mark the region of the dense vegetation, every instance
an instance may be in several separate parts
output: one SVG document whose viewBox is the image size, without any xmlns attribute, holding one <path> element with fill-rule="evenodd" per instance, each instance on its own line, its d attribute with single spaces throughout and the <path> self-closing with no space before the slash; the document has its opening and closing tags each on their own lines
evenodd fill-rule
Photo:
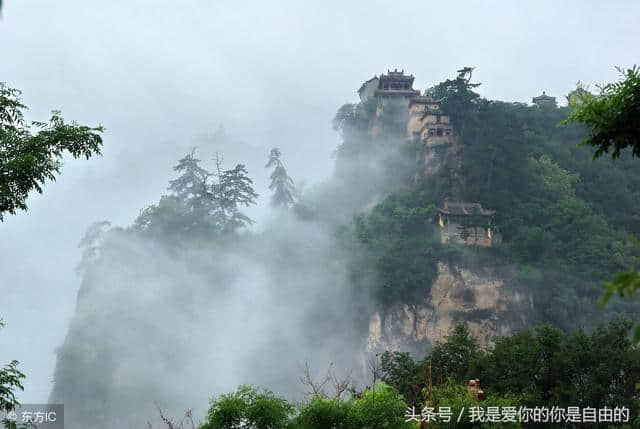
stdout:
<svg viewBox="0 0 640 429">
<path fill-rule="evenodd" d="M 618 67 L 618 70 L 623 77 L 618 81 L 599 87 L 599 94 L 593 95 L 581 86 L 576 89 L 569 99 L 572 111 L 565 123 L 580 123 L 587 127 L 587 134 L 582 143 L 596 148 L 594 159 L 610 151 L 613 159 L 619 158 L 621 151 L 629 148 L 634 156 L 640 157 L 640 123 L 637 119 L 640 111 L 640 70 L 636 65 L 625 71 Z M 640 287 L 640 272 L 633 269 L 619 272 L 612 281 L 605 283 L 606 291 L 601 299 L 601 303 L 605 304 L 616 294 L 623 297 L 632 297 Z M 635 342 L 640 341 L 640 325 L 635 328 Z"/>
<path fill-rule="evenodd" d="M 94 155 L 99 155 L 102 143 L 101 133 L 105 130 L 101 126 L 93 127 L 65 122 L 59 111 L 53 111 L 48 123 L 34 121 L 28 124 L 23 115 L 27 108 L 20 100 L 21 92 L 0 81 L 0 223 L 6 213 L 15 214 L 17 210 L 27 210 L 26 200 L 31 191 L 42 193 L 43 187 L 47 180 L 54 180 L 60 172 L 62 155 L 68 153 L 75 158 L 83 157 L 88 158 Z"/>
<path fill-rule="evenodd" d="M 317 429 L 340 428 L 348 429 L 365 428 L 409 428 L 414 427 L 405 421 L 406 403 L 398 393 L 383 382 L 347 399 L 323 396 L 314 396 L 310 400 L 295 406 L 269 391 L 258 392 L 253 386 L 241 386 L 237 392 L 221 396 L 212 400 L 207 420 L 199 429 L 221 429 L 244 428 L 267 429 Z"/>
<path fill-rule="evenodd" d="M 436 261 L 469 260 L 469 252 L 454 246 L 441 247 L 434 238 L 432 220 L 436 207 L 458 187 L 463 201 L 480 201 L 483 206 L 497 210 L 497 222 L 504 243 L 499 249 L 475 249 L 471 259 L 493 260 L 492 264 L 513 265 L 519 272 L 519 286 L 533 295 L 538 310 L 535 315 L 538 322 L 551 322 L 561 327 L 594 326 L 596 319 L 636 311 L 627 303 L 618 303 L 603 314 L 594 305 L 601 293 L 600 283 L 620 271 L 632 270 L 640 264 L 638 247 L 634 245 L 632 236 L 640 233 L 640 176 L 637 172 L 637 163 L 628 152 L 622 152 L 618 160 L 600 159 L 594 161 L 591 152 L 579 144 L 585 133 L 579 125 L 558 126 L 572 112 L 570 107 L 538 106 L 488 100 L 480 97 L 473 89 L 478 85 L 470 82 L 470 69 L 464 69 L 457 78 L 448 80 L 430 89 L 427 93 L 442 101 L 442 109 L 450 115 L 462 144 L 461 177 L 454 181 L 446 160 L 435 175 L 423 175 L 415 166 L 411 171 L 413 186 L 392 194 L 368 213 L 356 218 L 352 230 L 368 251 L 368 262 L 375 272 L 377 280 L 374 289 L 380 303 L 409 302 L 428 288 L 435 275 Z M 343 129 L 344 142 L 340 152 L 349 154 L 362 148 L 362 131 L 369 122 L 366 105 L 340 108 L 335 122 Z M 420 149 L 408 144 L 406 159 L 415 159 Z"/>
<path fill-rule="evenodd" d="M 634 347 L 628 337 L 630 323 L 618 321 L 598 328 L 590 334 L 580 330 L 568 333 L 550 325 L 544 325 L 506 337 L 496 339 L 494 347 L 488 351 L 480 349 L 465 326 L 458 326 L 445 342 L 436 345 L 430 354 L 417 362 L 406 353 L 386 352 L 382 357 L 382 379 L 402 394 L 409 404 L 424 404 L 437 405 L 438 397 L 455 386 L 459 386 L 476 377 L 480 379 L 487 396 L 484 407 L 503 401 L 513 406 L 566 407 L 574 406 L 599 408 L 621 406 L 628 407 L 632 416 L 637 416 L 638 400 L 636 382 L 640 377 L 640 351 Z M 448 405 L 460 401 L 465 395 L 453 394 Z"/>
<path fill-rule="evenodd" d="M 471 422 L 471 407 L 523 408 L 545 407 L 551 410 L 554 406 L 566 411 L 570 407 L 604 409 L 627 408 L 631 416 L 637 416 L 639 406 L 636 380 L 640 379 L 640 351 L 628 340 L 629 322 L 614 322 L 589 334 L 581 330 L 568 333 L 547 324 L 507 337 L 497 339 L 494 347 L 487 351 L 480 348 L 466 326 L 460 324 L 443 343 L 438 343 L 429 354 L 417 361 L 405 352 L 385 352 L 380 359 L 379 366 L 373 365 L 373 384 L 361 390 L 352 385 L 344 396 L 345 384 L 336 378 L 334 386 L 342 386 L 338 393 L 330 396 L 318 388 L 306 400 L 293 404 L 269 391 L 260 391 L 252 386 L 241 386 L 236 392 L 213 398 L 206 420 L 201 429 L 263 428 L 284 429 L 414 428 L 418 426 L 418 420 L 426 418 L 419 410 L 449 408 L 452 418 L 448 421 L 440 415 L 434 417 L 429 427 L 495 427 L 496 423 Z M 464 387 L 467 381 L 477 377 L 481 380 L 486 397 L 479 399 Z M 524 417 L 519 414 L 512 423 L 502 423 L 499 427 L 525 427 Z M 538 427 L 565 427 L 556 423 L 546 423 Z M 464 413 L 460 423 L 455 420 L 464 408 Z M 411 422 L 412 410 L 418 411 Z"/>
</svg>

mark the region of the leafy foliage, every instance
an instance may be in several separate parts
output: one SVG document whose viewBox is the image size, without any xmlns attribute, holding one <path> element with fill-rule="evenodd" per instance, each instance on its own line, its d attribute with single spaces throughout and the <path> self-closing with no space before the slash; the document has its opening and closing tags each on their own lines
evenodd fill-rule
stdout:
<svg viewBox="0 0 640 429">
<path fill-rule="evenodd" d="M 616 320 L 589 333 L 579 330 L 568 333 L 548 325 L 496 339 L 494 346 L 488 350 L 481 349 L 467 327 L 460 324 L 443 342 L 436 344 L 431 352 L 418 361 L 405 352 L 385 352 L 381 357 L 380 373 L 382 381 L 346 399 L 330 398 L 317 394 L 299 405 L 297 413 L 287 404 L 267 391 L 262 399 L 254 388 L 243 386 L 236 392 L 213 400 L 207 422 L 202 428 L 236 428 L 283 427 L 302 429 L 414 428 L 417 424 L 407 420 L 407 409 L 450 407 L 452 416 L 448 423 L 440 419 L 428 427 L 496 427 L 489 423 L 472 422 L 469 415 L 471 407 L 548 407 L 628 407 L 632 417 L 640 411 L 635 384 L 640 377 L 640 352 L 628 338 L 630 321 Z M 485 398 L 481 401 L 467 390 L 467 380 L 480 378 Z M 247 411 L 261 400 L 267 404 L 255 408 L 271 426 L 258 426 L 256 416 Z M 522 427 L 519 422 L 499 427 Z M 459 423 L 456 418 L 464 408 L 464 415 Z M 289 422 L 279 418 L 285 415 L 289 416 Z"/>
<path fill-rule="evenodd" d="M 15 394 L 17 390 L 24 390 L 22 383 L 25 377 L 25 376 L 18 368 L 19 362 L 14 360 L 0 368 L 0 410 L 6 413 L 13 411 L 20 406 Z M 18 429 L 19 427 L 15 422 L 3 417 L 2 423 L 5 428 L 10 429 Z M 4 327 L 4 322 L 0 319 L 0 328 Z"/>
<path fill-rule="evenodd" d="M 254 386 L 240 386 L 236 392 L 222 395 L 218 398 L 212 399 L 205 424 L 200 429 L 283 429 L 287 427 L 289 418 L 293 411 L 293 407 L 284 399 L 277 396 L 272 392 L 267 390 L 258 391 Z"/>
<path fill-rule="evenodd" d="M 590 335 L 581 330 L 568 333 L 550 325 L 544 325 L 506 337 L 496 338 L 495 345 L 489 351 L 482 351 L 466 329 L 460 326 L 442 343 L 436 345 L 430 354 L 416 362 L 407 354 L 386 352 L 382 359 L 382 379 L 402 394 L 410 404 L 428 403 L 436 406 L 457 403 L 461 406 L 469 399 L 459 394 L 457 386 L 464 385 L 467 379 L 480 378 L 483 390 L 489 394 L 483 405 L 490 404 L 492 398 L 511 398 L 514 404 L 533 406 L 578 406 L 582 407 L 625 406 L 630 408 L 632 415 L 636 415 L 638 410 L 636 383 L 640 378 L 640 350 L 634 347 L 628 336 L 631 322 L 619 320 L 598 328 Z M 438 400 L 441 394 L 448 400 L 459 398 L 448 404 Z M 421 395 L 416 396 L 415 391 L 420 391 Z"/>
<path fill-rule="evenodd" d="M 384 383 L 378 383 L 372 388 L 365 390 L 361 396 L 352 400 L 351 404 L 351 408 L 347 418 L 351 428 L 383 428 L 394 429 L 411 428 L 412 424 L 405 421 L 405 413 L 407 408 L 407 404 L 399 394 L 392 388 Z"/>
<path fill-rule="evenodd" d="M 378 383 L 375 387 L 367 389 L 358 396 L 345 401 L 316 397 L 301 405 L 299 415 L 294 421 L 292 427 L 302 429 L 328 429 L 395 428 L 400 429 L 414 427 L 411 423 L 405 422 L 405 414 L 407 406 L 402 397 L 392 388 L 384 383 Z"/>
<path fill-rule="evenodd" d="M 448 379 L 457 382 L 463 382 L 472 378 L 476 363 L 482 354 L 479 350 L 478 344 L 466 325 L 458 325 L 454 329 L 446 338 L 444 342 L 437 343 L 434 347 L 430 355 L 429 362 L 433 374 L 435 374 L 437 379 Z"/>
<path fill-rule="evenodd" d="M 20 91 L 0 83 L 0 222 L 5 213 L 15 214 L 17 210 L 27 210 L 26 201 L 29 193 L 34 190 L 41 193 L 46 180 L 55 180 L 61 168 L 61 160 L 64 153 L 69 153 L 75 158 L 83 157 L 87 158 L 100 153 L 102 139 L 100 134 L 104 131 L 103 127 L 90 127 L 74 123 L 66 123 L 58 111 L 54 111 L 48 122 L 32 122 L 29 126 L 24 119 L 24 111 L 28 108 L 20 102 Z"/>
<path fill-rule="evenodd" d="M 377 278 L 374 293 L 379 302 L 390 304 L 397 302 L 409 303 L 424 295 L 437 275 L 437 263 L 444 254 L 442 247 L 435 238 L 433 232 L 434 228 L 431 220 L 435 213 L 435 207 L 431 204 L 423 204 L 424 200 L 420 194 L 409 192 L 403 192 L 390 195 L 367 215 L 361 215 L 355 218 L 355 235 L 368 251 L 369 262 L 374 269 Z"/>
<path fill-rule="evenodd" d="M 445 341 L 435 345 L 430 355 L 426 356 L 422 362 L 416 362 L 407 352 L 384 352 L 381 357 L 381 378 L 400 392 L 410 405 L 417 406 L 423 402 L 423 389 L 427 380 L 432 380 L 436 384 L 441 384 L 449 382 L 456 383 L 464 383 L 473 376 L 482 353 L 476 341 L 472 336 L 466 325 L 458 325 Z"/>
<path fill-rule="evenodd" d="M 581 92 L 579 97 L 575 97 L 569 101 L 573 109 L 564 123 L 574 122 L 584 124 L 589 131 L 582 143 L 596 148 L 594 157 L 599 157 L 610 151 L 613 158 L 618 158 L 623 150 L 629 147 L 634 156 L 640 157 L 640 122 L 638 118 L 640 110 L 640 68 L 635 66 L 625 71 L 618 69 L 622 77 L 618 82 L 608 83 L 601 87 L 599 96 L 585 91 Z"/>
<path fill-rule="evenodd" d="M 623 78 L 617 82 L 607 84 L 600 88 L 600 94 L 595 96 L 583 89 L 580 85 L 569 100 L 570 105 L 573 109 L 569 116 L 563 123 L 577 122 L 586 125 L 588 133 L 581 143 L 596 147 L 594 158 L 598 158 L 612 149 L 612 158 L 619 158 L 622 150 L 630 147 L 633 156 L 640 156 L 640 124 L 638 120 L 638 115 L 640 111 L 640 69 L 635 66 L 625 72 L 618 68 Z M 610 281 L 603 283 L 606 290 L 599 303 L 604 305 L 616 294 L 622 297 L 632 297 L 640 287 L 640 273 L 632 270 L 619 273 Z M 640 326 L 636 326 L 634 336 L 634 342 L 640 341 Z"/>
<path fill-rule="evenodd" d="M 596 323 L 595 302 L 600 282 L 617 272 L 638 270 L 638 251 L 629 238 L 629 233 L 640 233 L 640 177 L 629 156 L 621 156 L 616 164 L 601 158 L 594 162 L 588 150 L 578 145 L 585 132 L 577 125 L 557 126 L 570 112 L 569 108 L 529 106 L 483 99 L 473 90 L 479 84 L 471 83 L 472 68 L 463 68 L 457 76 L 429 89 L 428 94 L 442 101 L 441 107 L 451 118 L 461 144 L 461 183 L 460 198 L 465 201 L 478 201 L 497 212 L 496 222 L 502 236 L 503 247 L 496 249 L 478 249 L 478 258 L 484 253 L 515 267 L 520 271 L 521 285 L 533 295 L 537 308 L 536 321 L 556 323 L 566 328 L 576 325 L 575 312 L 580 308 L 581 322 L 590 327 Z M 454 246 L 442 246 L 432 239 L 434 231 L 431 222 L 435 208 L 449 195 L 454 185 L 450 172 L 443 168 L 432 175 L 418 175 L 411 188 L 388 197 L 366 214 L 355 218 L 354 230 L 367 251 L 368 258 L 363 263 L 370 266 L 376 279 L 372 288 L 379 303 L 409 302 L 427 291 L 436 274 L 436 262 L 455 262 L 459 253 Z M 359 107 L 342 110 L 343 123 L 357 130 Z M 355 146 L 353 136 L 344 136 L 352 150 L 367 151 L 376 140 L 362 137 L 363 145 Z M 633 312 L 632 306 L 616 301 L 616 308 L 600 316 L 600 320 L 608 314 Z M 404 216 L 407 203 L 416 217 Z M 422 228 L 414 228 L 418 219 L 424 222 Z M 362 266 L 353 271 L 364 272 Z"/>
<path fill-rule="evenodd" d="M 496 222 L 504 244 L 499 249 L 477 249 L 477 259 L 486 254 L 494 263 L 510 264 L 520 272 L 518 287 L 523 287 L 533 296 L 536 307 L 534 319 L 539 322 L 551 322 L 566 328 L 575 326 L 577 311 L 582 325 L 592 326 L 616 313 L 633 314 L 633 305 L 618 302 L 606 312 L 598 315 L 595 306 L 600 282 L 621 270 L 632 271 L 638 267 L 637 251 L 629 238 L 629 232 L 640 233 L 640 176 L 628 158 L 623 156 L 616 165 L 606 158 L 594 163 L 588 151 L 576 145 L 585 133 L 577 126 L 557 127 L 569 113 L 569 108 L 527 106 L 520 103 L 507 103 L 483 99 L 473 90 L 479 85 L 471 82 L 472 68 L 464 68 L 457 76 L 428 90 L 428 94 L 442 101 L 441 107 L 450 117 L 461 142 L 460 199 L 467 201 L 481 201 L 483 206 L 497 210 Z M 359 290 L 370 290 L 379 305 L 410 304 L 424 297 L 437 274 L 437 262 L 466 261 L 462 248 L 438 243 L 432 221 L 436 209 L 455 187 L 449 171 L 444 168 L 430 176 L 395 163 L 381 163 L 379 171 L 361 170 L 360 165 L 374 165 L 367 156 L 377 157 L 378 143 L 391 147 L 396 144 L 406 151 L 407 160 L 416 156 L 416 149 L 402 139 L 404 131 L 392 124 L 403 120 L 392 105 L 384 105 L 382 117 L 375 117 L 382 125 L 382 136 L 369 135 L 375 105 L 367 102 L 342 107 L 336 116 L 335 126 L 342 132 L 343 142 L 338 151 L 337 171 L 350 187 L 367 188 L 358 178 L 379 178 L 392 171 L 408 171 L 410 175 L 394 179 L 414 185 L 387 196 L 369 212 L 356 216 L 350 229 L 365 251 L 351 263 L 354 282 Z M 395 183 L 385 177 L 384 184 Z"/>
<path fill-rule="evenodd" d="M 329 428 L 340 429 L 348 429 L 347 421 L 350 409 L 349 403 L 337 399 L 327 398 L 314 398 L 302 406 L 298 418 L 297 416 L 295 427 L 307 429 L 325 429 Z"/>
<path fill-rule="evenodd" d="M 451 382 L 450 381 L 440 385 L 424 388 L 423 393 L 425 398 L 424 406 L 437 410 L 441 407 L 449 407 L 451 411 L 451 418 L 448 422 L 442 419 L 430 423 L 428 427 L 445 428 L 490 428 L 494 427 L 515 428 L 519 428 L 523 426 L 520 422 L 500 423 L 495 426 L 490 422 L 484 423 L 472 422 L 470 414 L 473 407 L 480 407 L 485 410 L 491 407 L 500 407 L 497 409 L 503 409 L 503 407 L 518 407 L 524 405 L 521 396 L 512 394 L 502 395 L 491 394 L 481 401 L 472 395 L 464 384 Z M 460 421 L 457 421 L 457 416 L 461 416 Z"/>
<path fill-rule="evenodd" d="M 427 90 L 427 95 L 437 100 L 440 100 L 442 109 L 450 115 L 452 121 L 459 128 L 458 132 L 464 135 L 466 127 L 474 125 L 475 108 L 480 102 L 480 96 L 472 90 L 479 86 L 479 83 L 471 83 L 474 67 L 466 67 L 458 71 L 458 76 L 454 79 L 449 79 Z"/>
<path fill-rule="evenodd" d="M 378 383 L 375 387 L 369 388 L 358 394 L 347 399 L 328 398 L 320 396 L 314 396 L 307 401 L 298 405 L 298 412 L 294 414 L 295 408 L 285 400 L 266 390 L 258 391 L 254 386 L 242 386 L 235 392 L 212 399 L 206 421 L 199 429 L 277 429 L 281 428 L 300 429 L 344 429 L 383 428 L 392 429 L 413 428 L 412 424 L 405 422 L 405 414 L 407 406 L 403 398 L 392 388 L 384 383 Z"/>
<path fill-rule="evenodd" d="M 385 351 L 380 357 L 380 367 L 382 380 L 395 388 L 405 399 L 409 405 L 416 406 L 420 404 L 422 397 L 422 387 L 427 375 L 422 365 L 414 360 L 408 352 L 392 351 Z"/>
<path fill-rule="evenodd" d="M 620 272 L 610 281 L 604 282 L 604 286 L 606 290 L 602 297 L 600 299 L 599 304 L 603 306 L 616 294 L 622 297 L 630 298 L 634 296 L 637 290 L 640 289 L 640 272 L 634 271 Z M 635 327 L 633 340 L 637 343 L 640 342 L 640 325 Z"/>
</svg>

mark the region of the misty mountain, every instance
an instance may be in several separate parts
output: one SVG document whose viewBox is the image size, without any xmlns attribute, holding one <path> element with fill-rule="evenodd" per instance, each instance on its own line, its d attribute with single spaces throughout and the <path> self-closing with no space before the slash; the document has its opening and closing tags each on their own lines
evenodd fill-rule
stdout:
<svg viewBox="0 0 640 429">
<path fill-rule="evenodd" d="M 426 352 L 464 321 L 487 347 L 496 337 L 549 321 L 565 329 L 588 327 L 621 314 L 636 317 L 636 309 L 622 301 L 602 312 L 595 308 L 600 281 L 620 269 L 637 265 L 637 252 L 627 238 L 639 228 L 638 172 L 626 158 L 614 167 L 607 159 L 592 163 L 589 151 L 576 145 L 584 133 L 579 127 L 556 127 L 568 112 L 565 106 L 498 102 L 480 97 L 469 79 L 453 78 L 420 92 L 409 87 L 384 88 L 385 79 L 407 83 L 406 75 L 390 71 L 380 77 L 377 95 L 339 109 L 334 124 L 342 136 L 332 179 L 303 191 L 294 207 L 273 209 L 257 231 L 239 224 L 227 229 L 216 221 L 223 200 L 208 197 L 219 191 L 220 182 L 201 179 L 201 191 L 194 185 L 171 189 L 129 226 L 96 225 L 83 242 L 85 255 L 79 268 L 82 276 L 74 317 L 58 354 L 51 401 L 65 403 L 68 428 L 140 426 L 155 415 L 154 401 L 174 415 L 193 407 L 197 416 L 203 416 L 208 398 L 243 384 L 265 385 L 294 400 L 304 394 L 298 378 L 306 361 L 319 370 L 334 362 L 339 371 L 353 370 L 356 381 L 365 382 L 367 356 L 390 349 Z M 217 170 L 210 157 L 202 157 L 203 172 Z M 179 183 L 181 171 L 167 172 L 167 181 Z M 405 91 L 400 98 L 385 99 L 393 91 Z M 215 146 L 206 148 L 212 154 L 219 151 Z M 248 177 L 258 173 L 248 168 Z"/>
</svg>

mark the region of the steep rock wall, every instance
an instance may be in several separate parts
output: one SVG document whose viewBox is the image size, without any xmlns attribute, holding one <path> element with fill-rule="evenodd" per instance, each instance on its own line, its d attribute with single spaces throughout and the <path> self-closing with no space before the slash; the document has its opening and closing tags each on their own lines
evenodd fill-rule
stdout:
<svg viewBox="0 0 640 429">
<path fill-rule="evenodd" d="M 526 326 L 531 308 L 531 298 L 507 287 L 514 282 L 513 275 L 509 269 L 475 268 L 447 264 L 440 262 L 438 266 L 438 275 L 429 291 L 419 302 L 396 305 L 387 310 L 374 313 L 370 319 L 366 348 L 367 352 L 379 352 L 385 350 L 411 351 L 418 354 L 427 352 L 435 342 L 444 340 L 457 324 L 467 323 L 472 333 L 483 347 L 489 346 L 495 336 L 507 335 Z"/>
</svg>

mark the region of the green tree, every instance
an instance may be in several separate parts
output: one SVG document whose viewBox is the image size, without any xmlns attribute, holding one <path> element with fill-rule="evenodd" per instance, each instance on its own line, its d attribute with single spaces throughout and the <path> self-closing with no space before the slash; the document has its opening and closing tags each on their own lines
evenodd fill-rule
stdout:
<svg viewBox="0 0 640 429">
<path fill-rule="evenodd" d="M 587 136 L 583 139 L 582 143 L 596 148 L 593 158 L 597 158 L 611 151 L 612 158 L 619 158 L 622 150 L 629 148 L 633 156 L 640 157 L 640 122 L 638 118 L 640 110 L 640 69 L 635 65 L 625 71 L 618 68 L 622 78 L 618 81 L 606 84 L 600 87 L 600 94 L 594 95 L 586 91 L 580 91 L 569 100 L 572 111 L 563 124 L 578 123 L 585 125 L 587 129 Z M 617 274 L 612 280 L 604 283 L 606 290 L 600 301 L 600 305 L 605 305 L 615 294 L 624 297 L 633 296 L 640 287 L 640 272 L 633 270 L 628 270 Z M 640 326 L 636 326 L 634 337 L 636 342 L 640 340 Z"/>
<path fill-rule="evenodd" d="M 277 396 L 269 390 L 258 391 L 254 386 L 239 386 L 236 392 L 228 394 L 224 394 L 217 398 L 212 398 L 206 421 L 200 429 L 283 429 L 287 427 L 289 419 L 293 412 L 293 407 L 283 398 Z"/>
<path fill-rule="evenodd" d="M 100 153 L 102 139 L 100 134 L 104 131 L 103 127 L 89 127 L 72 122 L 66 124 L 59 112 L 54 111 L 48 122 L 32 122 L 28 125 L 24 118 L 24 112 L 27 108 L 20 100 L 21 92 L 0 82 L 0 222 L 5 213 L 15 214 L 17 210 L 27 210 L 26 201 L 29 193 L 34 190 L 41 193 L 46 180 L 55 180 L 61 168 L 61 161 L 64 154 L 69 153 L 75 158 L 83 157 L 87 158 Z"/>
<path fill-rule="evenodd" d="M 472 75 L 474 67 L 465 67 L 457 71 L 458 75 L 455 79 L 449 79 L 427 90 L 427 95 L 437 100 L 441 100 L 441 105 L 443 110 L 450 115 L 452 121 L 456 127 L 458 133 L 464 137 L 466 129 L 475 125 L 475 116 L 476 112 L 475 108 L 481 100 L 480 95 L 476 93 L 473 89 L 478 87 L 481 83 L 471 83 Z"/>
<path fill-rule="evenodd" d="M 444 418 L 439 414 L 435 420 L 427 424 L 427 427 L 444 428 L 492 428 L 496 427 L 505 428 L 519 428 L 523 425 L 517 422 L 505 423 L 485 422 L 472 421 L 471 411 L 473 407 L 480 407 L 486 411 L 489 407 L 498 407 L 497 409 L 501 410 L 505 407 L 518 407 L 523 404 L 520 396 L 511 394 L 501 395 L 490 394 L 486 396 L 484 400 L 480 401 L 470 393 L 466 386 L 462 384 L 453 382 L 447 382 L 447 383 L 429 388 L 424 388 L 424 397 L 427 398 L 424 404 L 424 408 L 439 412 L 443 406 L 451 410 L 451 417 L 448 419 Z M 458 416 L 461 416 L 460 421 L 458 421 Z"/>
<path fill-rule="evenodd" d="M 351 403 L 337 399 L 316 397 L 301 406 L 298 417 L 296 418 L 295 427 L 302 429 L 348 429 L 351 427 L 348 421 L 348 417 Z"/>
<path fill-rule="evenodd" d="M 380 370 L 381 380 L 389 385 L 402 395 L 407 403 L 412 406 L 416 406 L 420 404 L 422 399 L 421 392 L 427 378 L 427 374 L 425 374 L 424 367 L 421 363 L 415 361 L 408 352 L 392 351 L 385 351 L 380 357 Z"/>
<path fill-rule="evenodd" d="M 278 148 L 273 148 L 269 155 L 269 159 L 265 167 L 266 168 L 275 167 L 270 177 L 271 181 L 269 188 L 270 190 L 274 191 L 271 201 L 271 205 L 275 207 L 288 207 L 292 205 L 294 201 L 295 189 L 293 181 L 288 175 L 284 166 L 280 159 L 281 153 Z"/>
<path fill-rule="evenodd" d="M 370 214 L 355 217 L 355 233 L 357 238 L 366 248 L 369 260 L 375 271 L 376 278 L 374 296 L 385 305 L 390 305 L 396 302 L 411 302 L 424 295 L 425 289 L 437 275 L 437 263 L 442 255 L 441 246 L 434 237 L 432 219 L 435 213 L 435 207 L 418 192 L 405 191 L 392 194 L 372 209 Z"/>
<path fill-rule="evenodd" d="M 219 157 L 216 157 L 216 171 L 213 175 L 199 165 L 199 161 L 193 152 L 179 160 L 174 169 L 181 176 L 169 182 L 170 195 L 163 195 L 158 203 L 143 209 L 133 225 L 136 230 L 158 236 L 169 234 L 200 233 L 215 234 L 232 231 L 252 223 L 251 219 L 240 210 L 241 207 L 253 204 L 258 196 L 253 189 L 253 182 L 248 176 L 244 165 L 239 164 L 233 169 L 222 171 Z M 213 183 L 209 183 L 208 179 L 212 176 L 216 178 Z"/>
<path fill-rule="evenodd" d="M 498 395 L 513 394 L 520 395 L 527 406 L 577 406 L 584 407 L 627 406 L 633 416 L 637 415 L 638 406 L 635 385 L 640 375 L 640 353 L 628 338 L 631 322 L 623 320 L 616 320 L 605 326 L 601 326 L 589 334 L 581 330 L 568 333 L 550 325 L 544 325 L 506 337 L 498 338 L 493 349 L 479 363 L 479 376 L 483 381 L 483 388 Z"/>
<path fill-rule="evenodd" d="M 482 355 L 482 353 L 477 342 L 465 324 L 462 324 L 455 327 L 453 331 L 446 337 L 444 342 L 437 343 L 434 347 L 430 355 L 429 360 L 431 367 L 432 378 L 446 380 L 451 380 L 457 382 L 465 382 L 474 376 L 476 363 Z"/>
<path fill-rule="evenodd" d="M 258 195 L 253 188 L 253 182 L 247 175 L 247 170 L 243 164 L 238 164 L 235 168 L 223 171 L 219 177 L 219 183 L 213 186 L 213 195 L 217 196 L 220 206 L 224 212 L 225 230 L 232 230 L 253 224 L 253 220 L 239 210 L 241 206 L 247 207 L 254 204 Z"/>
<path fill-rule="evenodd" d="M 371 388 L 364 391 L 360 397 L 352 399 L 347 417 L 349 428 L 358 429 L 407 429 L 415 427 L 412 423 L 405 421 L 407 405 L 402 396 L 391 387 L 384 383 L 379 383 Z"/>
<path fill-rule="evenodd" d="M 174 197 L 178 199 L 180 206 L 184 208 L 184 214 L 183 219 L 188 222 L 186 226 L 187 229 L 196 229 L 200 230 L 210 228 L 219 228 L 220 222 L 216 215 L 220 212 L 220 202 L 211 191 L 208 182 L 211 173 L 200 166 L 200 160 L 195 157 L 195 148 L 191 153 L 180 159 L 173 170 L 181 174 L 177 179 L 170 181 L 169 189 Z"/>
<path fill-rule="evenodd" d="M 635 66 L 626 70 L 618 69 L 622 77 L 619 81 L 606 84 L 600 87 L 600 94 L 594 95 L 584 91 L 580 92 L 578 97 L 570 98 L 570 103 L 573 108 L 565 123 L 575 122 L 585 125 L 587 129 L 587 134 L 582 143 L 596 148 L 594 157 L 598 157 L 610 151 L 613 158 L 618 158 L 623 149 L 630 148 L 633 155 L 640 157 L 640 123 L 638 116 L 640 109 L 640 68 Z"/>
<path fill-rule="evenodd" d="M 26 376 L 18 369 L 19 362 L 14 360 L 0 368 L 0 410 L 7 414 L 13 411 L 21 405 L 16 398 L 16 391 L 20 390 L 24 390 L 22 383 Z M 2 421 L 2 423 L 6 429 L 19 429 L 15 422 L 5 417 Z M 0 318 L 0 329 L 4 326 L 4 322 Z"/>
<path fill-rule="evenodd" d="M 201 205 L 207 188 L 207 180 L 211 173 L 199 166 L 200 160 L 195 157 L 195 148 L 191 153 L 179 160 L 177 165 L 173 167 L 174 171 L 181 174 L 178 178 L 170 181 L 168 189 L 184 202 L 185 206 L 190 208 L 195 209 Z"/>
<path fill-rule="evenodd" d="M 200 160 L 195 157 L 195 149 L 191 153 L 180 159 L 172 169 L 180 175 L 175 180 L 170 180 L 168 188 L 170 195 L 162 196 L 158 204 L 147 207 L 140 214 L 134 223 L 134 229 L 148 233 L 157 234 L 215 232 L 221 229 L 218 217 L 219 202 L 212 193 L 207 182 L 211 174 L 200 166 Z"/>
</svg>

